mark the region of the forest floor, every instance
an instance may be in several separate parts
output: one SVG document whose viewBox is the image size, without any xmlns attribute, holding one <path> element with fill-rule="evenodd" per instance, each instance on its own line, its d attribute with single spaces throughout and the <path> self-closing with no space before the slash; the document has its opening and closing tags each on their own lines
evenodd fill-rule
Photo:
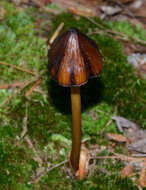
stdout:
<svg viewBox="0 0 146 190">
<path fill-rule="evenodd" d="M 0 3 L 0 190 L 30 190 L 34 189 L 55 190 L 71 190 L 85 189 L 114 190 L 131 189 L 135 190 L 146 189 L 146 109 L 146 52 L 145 48 L 146 44 L 146 28 L 144 20 L 145 17 L 142 6 L 136 9 L 130 0 L 123 0 L 118 4 L 108 4 L 103 1 L 97 7 L 95 1 L 79 1 L 69 4 L 64 0 L 59 1 L 55 0 L 50 1 L 46 0 L 41 1 L 31 0 L 1 0 Z M 76 180 L 71 174 L 68 163 L 68 153 L 71 147 L 71 125 L 70 92 L 69 88 L 64 88 L 52 81 L 47 70 L 49 41 L 58 27 L 62 23 L 64 25 L 60 33 L 72 27 L 76 27 L 94 40 L 97 44 L 103 56 L 103 72 L 100 78 L 89 80 L 87 84 L 81 87 L 82 109 L 82 137 L 83 143 L 88 152 L 89 160 L 88 172 L 86 176 L 83 180 Z"/>
</svg>

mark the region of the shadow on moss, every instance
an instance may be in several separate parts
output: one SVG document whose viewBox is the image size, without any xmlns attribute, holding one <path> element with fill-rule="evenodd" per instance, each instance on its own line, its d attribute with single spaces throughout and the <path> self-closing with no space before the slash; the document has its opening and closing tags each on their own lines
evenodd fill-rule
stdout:
<svg viewBox="0 0 146 190">
<path fill-rule="evenodd" d="M 89 91 L 89 101 L 86 100 L 87 106 L 98 103 L 99 100 L 105 101 L 109 104 L 117 108 L 118 114 L 136 122 L 140 125 L 144 127 L 146 122 L 145 119 L 146 117 L 145 106 L 146 88 L 145 81 L 137 77 L 134 70 L 131 66 L 127 64 L 127 57 L 123 54 L 121 44 L 117 41 L 111 38 L 99 35 L 91 35 L 91 38 L 95 40 L 99 47 L 102 52 L 104 59 L 103 66 L 104 70 L 101 76 L 101 84 L 97 83 L 99 86 L 94 90 L 97 86 L 91 87 L 91 95 Z M 81 17 L 79 20 L 76 20 L 72 14 L 63 13 L 63 14 L 56 16 L 53 23 L 54 31 L 57 26 L 63 21 L 65 25 L 63 32 L 71 27 L 76 27 L 87 34 L 89 27 L 91 30 L 95 28 L 95 26 L 84 18 Z M 62 99 L 62 105 L 64 104 L 63 101 L 65 99 Z M 88 98 L 88 92 L 85 90 L 87 94 Z M 104 90 L 102 89 L 104 85 Z M 59 102 L 55 102 L 57 103 L 59 104 Z M 86 89 L 86 84 L 85 87 Z"/>
<path fill-rule="evenodd" d="M 90 79 L 85 85 L 81 86 L 81 94 L 82 110 L 83 112 L 90 107 L 91 107 L 97 104 L 101 101 L 103 96 L 104 86 L 100 78 L 93 78 L 95 79 Z M 51 98 L 52 103 L 56 108 L 59 112 L 66 114 L 71 114 L 70 94 L 70 88 L 68 87 L 63 87 L 59 86 L 56 82 L 52 81 L 50 83 L 49 93 Z"/>
</svg>

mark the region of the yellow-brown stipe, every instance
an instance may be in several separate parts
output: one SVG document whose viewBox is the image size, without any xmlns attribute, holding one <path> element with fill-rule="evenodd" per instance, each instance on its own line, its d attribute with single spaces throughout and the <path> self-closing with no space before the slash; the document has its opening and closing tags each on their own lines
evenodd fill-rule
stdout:
<svg viewBox="0 0 146 190">
<path fill-rule="evenodd" d="M 49 52 L 49 62 L 48 67 L 52 78 L 57 81 L 60 85 L 65 86 L 79 86 L 87 82 L 89 78 L 97 76 L 102 72 L 102 57 L 95 42 L 82 33 L 76 29 L 70 29 L 55 40 Z"/>
<path fill-rule="evenodd" d="M 75 173 L 78 170 L 79 164 L 80 151 L 81 143 L 81 104 L 80 91 L 80 87 L 71 87 L 71 97 L 72 113 L 72 143 L 71 160 L 71 164 L 74 171 Z"/>
</svg>

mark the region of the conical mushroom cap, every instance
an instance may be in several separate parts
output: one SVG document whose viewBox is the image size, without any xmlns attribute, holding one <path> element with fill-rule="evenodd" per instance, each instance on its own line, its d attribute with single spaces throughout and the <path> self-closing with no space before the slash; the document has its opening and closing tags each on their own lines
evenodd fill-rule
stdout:
<svg viewBox="0 0 146 190">
<path fill-rule="evenodd" d="M 102 56 L 95 42 L 75 28 L 71 28 L 71 29 L 65 32 L 56 39 L 52 45 L 51 49 L 49 51 L 49 57 L 48 68 L 52 79 L 53 79 L 58 82 L 61 86 L 71 87 L 72 86 L 80 86 L 84 84 L 88 81 L 89 78 L 98 76 L 102 71 Z"/>
</svg>

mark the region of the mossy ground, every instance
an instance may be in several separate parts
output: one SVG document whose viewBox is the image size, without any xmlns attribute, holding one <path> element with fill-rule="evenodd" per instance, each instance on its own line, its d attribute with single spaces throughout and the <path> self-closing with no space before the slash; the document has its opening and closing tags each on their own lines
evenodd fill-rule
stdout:
<svg viewBox="0 0 146 190">
<path fill-rule="evenodd" d="M 19 139 L 21 133 L 23 129 L 24 120 L 27 111 L 28 118 L 27 125 L 28 130 L 27 134 L 32 141 L 38 153 L 44 162 L 44 167 L 47 167 L 47 163 L 56 164 L 66 159 L 71 143 L 71 124 L 70 101 L 70 91 L 66 88 L 59 87 L 55 82 L 51 81 L 47 73 L 43 78 L 40 87 L 46 93 L 42 94 L 34 91 L 30 98 L 26 99 L 24 95 L 28 87 L 12 99 L 2 107 L 0 107 L 0 189 L 10 190 L 53 189 L 103 189 L 107 190 L 138 189 L 129 178 L 123 179 L 119 179 L 119 170 L 123 167 L 122 163 L 115 162 L 114 164 L 109 161 L 103 163 L 98 161 L 97 167 L 105 168 L 111 174 L 107 175 L 98 172 L 98 168 L 94 170 L 94 175 L 90 175 L 81 181 L 77 181 L 67 178 L 62 169 L 57 168 L 45 174 L 37 185 L 30 182 L 35 174 L 39 165 L 33 158 L 34 154 L 28 146 L 23 138 Z M 133 68 L 127 64 L 127 57 L 123 54 L 121 44 L 117 41 L 111 38 L 100 35 L 90 35 L 96 41 L 103 55 L 104 59 L 103 65 L 104 71 L 100 78 L 90 80 L 85 86 L 81 87 L 82 103 L 82 116 L 83 138 L 89 137 L 89 144 L 98 143 L 103 144 L 107 143 L 102 137 L 98 136 L 98 132 L 104 127 L 114 114 L 123 116 L 137 123 L 144 128 L 146 125 L 145 99 L 146 95 L 146 89 L 145 81 L 137 77 Z M 47 34 L 43 27 L 49 26 L 53 29 L 46 35 L 50 36 L 62 20 L 65 24 L 63 31 L 71 27 L 76 27 L 87 34 L 89 28 L 93 31 L 96 26 L 88 21 L 84 18 L 77 19 L 72 15 L 65 13 L 55 17 L 48 14 L 49 19 L 54 17 L 51 25 L 49 20 L 45 17 L 40 28 L 36 28 L 36 18 L 42 19 L 41 14 L 37 14 L 35 9 L 18 10 L 13 5 L 2 0 L 0 6 L 6 11 L 0 21 L 0 61 L 16 65 L 33 71 L 38 74 L 47 68 L 47 40 L 43 37 Z M 7 83 L 12 83 L 18 80 L 26 81 L 32 78 L 30 74 L 16 70 L 10 67 L 0 65 L 0 84 Z M 146 39 L 143 32 L 137 28 L 132 27 L 129 23 L 125 23 L 127 30 L 123 32 L 123 22 L 116 25 L 112 22 L 108 22 L 106 26 L 125 33 L 132 36 L 136 33 L 136 37 L 142 39 Z M 0 104 L 13 93 L 18 89 L 7 89 L 5 90 L 0 90 Z M 117 132 L 114 121 L 104 131 Z"/>
</svg>

